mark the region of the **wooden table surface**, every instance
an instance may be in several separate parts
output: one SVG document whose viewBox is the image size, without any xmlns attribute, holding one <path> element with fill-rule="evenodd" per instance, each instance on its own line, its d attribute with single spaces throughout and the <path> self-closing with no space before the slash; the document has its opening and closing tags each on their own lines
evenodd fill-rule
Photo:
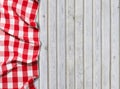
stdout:
<svg viewBox="0 0 120 89">
<path fill-rule="evenodd" d="M 40 53 L 40 64 L 40 79 L 35 82 L 36 84 L 37 89 L 120 89 L 120 55 L 119 57 L 120 51 L 120 42 L 119 38 L 120 34 L 119 27 L 119 22 L 120 18 L 119 13 L 119 0 L 41 0 L 40 3 L 39 15 L 40 33 L 40 38 L 42 43 L 42 47 Z"/>
</svg>

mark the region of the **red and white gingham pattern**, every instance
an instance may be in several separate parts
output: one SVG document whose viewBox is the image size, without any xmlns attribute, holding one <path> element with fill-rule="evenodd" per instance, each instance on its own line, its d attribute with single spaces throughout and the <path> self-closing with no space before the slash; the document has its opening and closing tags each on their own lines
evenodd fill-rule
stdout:
<svg viewBox="0 0 120 89">
<path fill-rule="evenodd" d="M 40 45 L 39 33 L 40 31 L 35 21 L 38 8 L 39 5 L 38 0 L 1 0 L 0 3 L 0 89 L 35 89 L 35 87 L 33 83 L 36 78 L 38 78 L 39 73 L 38 72 L 38 57 L 39 53 Z"/>
</svg>

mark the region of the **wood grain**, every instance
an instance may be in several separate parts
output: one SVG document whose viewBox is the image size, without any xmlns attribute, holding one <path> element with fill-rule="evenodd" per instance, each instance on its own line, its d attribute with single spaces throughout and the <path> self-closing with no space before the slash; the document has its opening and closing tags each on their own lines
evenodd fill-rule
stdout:
<svg viewBox="0 0 120 89">
<path fill-rule="evenodd" d="M 101 58 L 102 54 L 101 56 L 102 52 L 101 54 L 102 51 L 101 48 L 102 50 L 102 38 L 101 40 L 102 36 L 102 33 L 101 28 L 102 24 L 100 23 L 102 22 L 101 18 L 102 20 L 101 13 L 102 15 L 101 11 L 102 13 L 101 8 L 101 0 L 93 0 L 93 89 L 101 89 L 102 88 L 101 84 L 102 85 L 101 81 L 102 83 L 102 75 L 101 77 L 102 71 L 101 72 L 102 68 L 101 63 L 102 62 Z"/>
<path fill-rule="evenodd" d="M 65 0 L 57 0 L 57 30 L 56 28 L 57 32 L 57 89 L 67 89 L 65 87 L 66 83 L 65 85 L 66 79 L 65 80 L 66 77 L 65 72 L 66 66 L 65 62 L 66 62 L 65 58 L 66 56 L 65 51 L 66 53 L 65 46 L 66 48 L 65 42 L 66 44 L 65 38 L 65 34 L 66 36 L 65 31 L 65 25 L 66 27 L 65 22 L 66 24 L 65 19 Z"/>
<path fill-rule="evenodd" d="M 84 63 L 83 59 L 84 53 L 83 54 L 84 50 L 83 52 L 84 47 L 83 49 L 84 45 L 84 38 L 83 35 L 84 37 L 83 31 L 84 33 L 84 25 L 83 27 L 84 23 L 84 20 L 83 22 L 84 18 L 84 14 L 83 7 L 84 9 L 83 5 L 84 7 L 83 3 L 84 5 L 83 1 L 85 0 L 76 0 L 75 3 L 75 89 L 84 89 L 84 77 L 83 79 L 84 75 Z"/>
<path fill-rule="evenodd" d="M 40 53 L 40 64 L 40 77 L 35 83 L 37 89 L 119 89 L 120 87 L 120 60 L 119 62 L 120 56 L 119 58 L 120 51 L 119 53 L 120 45 L 120 38 L 119 40 L 120 34 L 119 27 L 120 23 L 119 6 L 119 0 L 41 0 L 39 12 L 38 16 L 39 20 L 40 28 L 40 39 L 42 43 L 42 45 Z"/>
<path fill-rule="evenodd" d="M 93 28 L 92 24 L 93 26 L 92 15 L 92 11 L 93 13 L 92 8 L 92 0 L 87 1 L 89 0 L 84 0 L 84 34 L 83 32 L 84 36 L 84 89 L 93 89 L 93 75 L 92 77 L 93 71 L 92 67 L 93 63 L 93 49 L 92 51 L 93 47 L 92 45 L 93 43 L 93 39 L 92 34 L 93 36 Z"/>
<path fill-rule="evenodd" d="M 75 87 L 75 42 L 74 44 L 75 36 L 75 26 L 74 22 L 75 18 L 74 11 L 75 13 L 75 9 L 74 6 L 75 8 L 74 3 L 75 3 L 74 0 L 66 0 L 66 89 L 74 89 Z"/>
</svg>

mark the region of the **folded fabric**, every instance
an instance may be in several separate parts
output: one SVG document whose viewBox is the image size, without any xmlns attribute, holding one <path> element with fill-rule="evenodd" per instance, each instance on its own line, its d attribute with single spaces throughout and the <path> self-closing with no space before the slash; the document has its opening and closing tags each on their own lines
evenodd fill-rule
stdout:
<svg viewBox="0 0 120 89">
<path fill-rule="evenodd" d="M 40 30 L 35 21 L 36 19 L 36 15 L 38 10 L 39 4 L 38 0 L 1 0 L 0 3 L 0 89 L 35 89 L 34 82 L 34 80 L 38 78 L 39 74 L 38 67 L 38 59 L 40 48 L 40 41 L 39 34 Z"/>
</svg>

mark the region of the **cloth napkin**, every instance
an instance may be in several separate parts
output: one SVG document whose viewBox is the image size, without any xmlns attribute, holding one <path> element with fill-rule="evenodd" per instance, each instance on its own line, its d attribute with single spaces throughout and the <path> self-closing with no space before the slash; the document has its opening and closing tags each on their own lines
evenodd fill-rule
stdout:
<svg viewBox="0 0 120 89">
<path fill-rule="evenodd" d="M 39 77 L 38 64 L 38 60 L 39 52 L 41 47 L 39 35 L 40 30 L 36 22 L 35 23 L 36 17 L 36 15 L 38 11 L 39 4 L 38 0 L 0 0 L 0 89 L 36 89 L 34 85 L 34 81 Z"/>
</svg>

